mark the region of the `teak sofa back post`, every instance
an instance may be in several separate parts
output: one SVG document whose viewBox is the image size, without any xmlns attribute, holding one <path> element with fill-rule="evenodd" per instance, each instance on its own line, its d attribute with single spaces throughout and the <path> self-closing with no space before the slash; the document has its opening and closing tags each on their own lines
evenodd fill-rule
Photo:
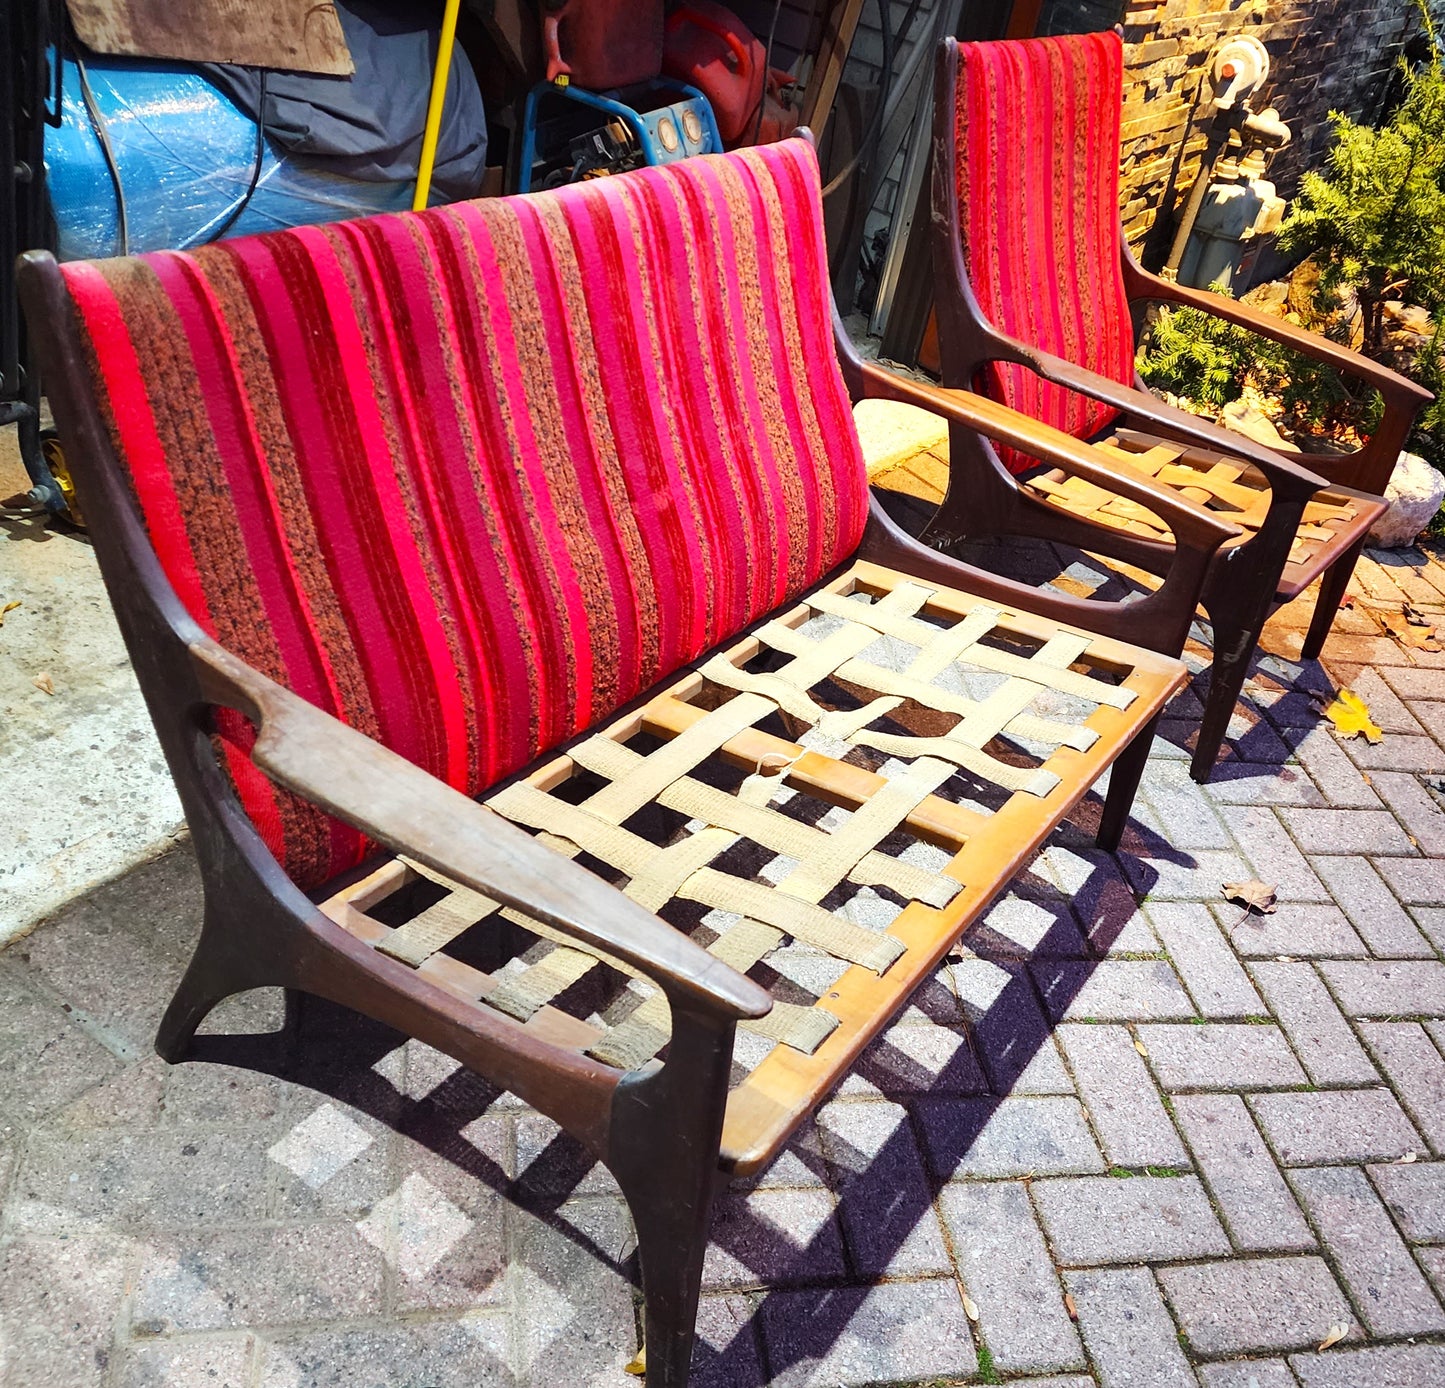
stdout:
<svg viewBox="0 0 1445 1388">
<path fill-rule="evenodd" d="M 194 958 L 160 1026 L 156 1047 L 167 1060 L 181 1060 L 200 1021 L 225 996 L 264 985 L 318 995 L 357 1010 L 449 1054 L 560 1123 L 615 1173 L 636 1221 L 644 1283 L 649 1388 L 680 1388 L 687 1383 L 710 1206 L 718 1180 L 766 1161 L 906 998 L 889 994 L 885 1013 L 843 1016 L 831 1067 L 809 1082 L 807 1065 L 755 1151 L 722 1160 L 735 1027 L 773 1009 L 769 993 L 655 915 L 505 819 L 262 674 L 215 641 L 184 606 L 163 566 L 102 412 L 94 358 L 61 270 L 47 254 L 25 256 L 19 283 L 28 321 L 37 336 L 54 412 L 67 441 L 105 581 L 185 810 L 204 884 L 205 914 Z M 476 994 L 374 949 L 318 907 L 329 883 L 308 894 L 293 883 L 243 808 L 216 755 L 215 710 L 234 710 L 257 728 L 249 760 L 265 777 L 459 888 L 525 912 L 530 920 L 649 978 L 666 995 L 672 1034 L 665 1062 L 627 1071 L 595 1058 L 578 1044 L 574 1026 L 545 1007 L 525 1024 L 475 1002 Z M 1168 516 L 1181 541 L 1161 592 L 1126 610 L 1047 594 L 966 568 L 898 532 L 874 503 L 853 562 L 874 565 L 1023 613 L 1031 629 L 1080 619 L 1121 637 L 1133 633 L 1141 613 L 1189 607 L 1215 550 L 1237 531 L 1203 509 L 1142 479 L 1133 485 L 1138 496 Z M 919 980 L 1111 760 L 1113 772 L 1099 833 L 1105 847 L 1119 840 L 1162 703 L 1183 679 L 1182 666 L 1114 644 L 1107 657 L 1134 669 L 1132 710 L 1109 715 L 1108 733 L 1071 779 L 1032 809 L 1018 804 L 1009 813 L 1028 830 L 965 893 L 968 917 L 928 945 L 900 977 Z M 836 349 L 849 395 L 903 399 L 1087 473 L 1098 464 L 1077 441 L 967 394 L 902 382 L 858 359 L 839 330 Z M 778 371 L 835 370 L 831 363 L 779 360 Z M 809 157 L 805 198 L 818 199 L 816 169 Z M 644 690 L 618 713 L 648 707 L 655 691 Z"/>
<path fill-rule="evenodd" d="M 1306 660 L 1318 656 L 1372 523 L 1386 508 L 1380 496 L 1428 392 L 1367 358 L 1232 299 L 1167 282 L 1142 270 L 1123 235 L 1117 208 L 1118 114 L 1122 66 L 1120 39 L 1110 33 L 963 45 L 951 39 L 940 45 L 935 75 L 931 217 L 939 334 L 945 384 L 974 386 L 1013 402 L 1004 378 L 1012 367 L 1048 407 L 1082 403 L 1081 434 L 1108 433 L 1113 419 L 1142 424 L 1141 444 L 1163 440 L 1258 469 L 1268 484 L 1268 515 L 1250 538 L 1221 551 L 1199 594 L 1215 631 L 1210 687 L 1191 770 L 1197 780 L 1206 780 L 1218 754 L 1262 626 L 1272 610 L 1321 577 L 1321 590 L 1302 651 Z M 1344 457 L 1286 455 L 1173 407 L 1149 393 L 1133 368 L 1133 329 L 1126 315 L 1149 300 L 1193 307 L 1277 341 L 1378 389 L 1385 402 L 1384 418 L 1363 448 Z M 1012 475 L 1032 463 L 1027 447 L 1004 457 L 975 433 L 953 430 L 948 492 L 924 534 L 943 548 L 969 536 L 1030 535 L 1110 556 L 1158 575 L 1171 560 L 1173 545 L 1094 521 L 1045 501 Z M 999 233 L 965 249 L 959 186 L 974 170 L 959 139 L 971 119 L 986 128 L 979 140 L 1009 141 L 1022 118 L 1007 103 L 1032 98 L 1042 121 L 1061 110 L 1098 165 L 1069 170 L 1087 207 L 1072 206 L 1064 189 L 1009 189 L 1017 204 L 998 210 Z M 981 305 L 972 275 L 995 273 L 1025 198 L 1042 201 L 1079 255 L 1118 257 L 1085 267 L 1061 263 L 1023 277 L 1009 292 L 1022 301 L 1058 300 L 1078 351 L 1098 360 L 1094 370 L 1063 357 L 1061 344 L 1026 341 L 996 325 Z M 1290 560 L 1310 500 L 1327 487 L 1348 492 L 1353 519 L 1305 564 Z M 1142 619 L 1132 639 L 1162 652 L 1179 653 L 1191 616 L 1181 607 Z M 977 56 L 978 71 L 1025 73 L 986 90 L 982 76 L 964 112 L 965 54 Z M 1104 362 L 1103 335 L 1127 335 L 1127 363 Z M 1088 268 L 1081 309 L 1070 318 L 1065 289 Z M 1100 485 L 1113 492 L 1128 469 L 1119 465 Z M 1035 131 L 1041 142 L 1056 132 Z"/>
</svg>

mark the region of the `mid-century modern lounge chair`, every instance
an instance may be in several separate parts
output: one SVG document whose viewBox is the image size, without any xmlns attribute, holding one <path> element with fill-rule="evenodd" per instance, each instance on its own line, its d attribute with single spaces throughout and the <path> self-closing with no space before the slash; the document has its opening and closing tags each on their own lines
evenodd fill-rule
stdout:
<svg viewBox="0 0 1445 1388">
<path fill-rule="evenodd" d="M 1318 656 L 1370 527 L 1385 507 L 1380 496 L 1427 391 L 1368 359 L 1231 299 L 1163 281 L 1140 268 L 1122 233 L 1118 206 L 1123 43 L 1115 32 L 941 46 L 937 67 L 933 160 L 933 244 L 943 384 L 969 387 L 1084 440 L 1105 440 L 1099 458 L 1120 477 L 1144 474 L 1236 522 L 1245 533 L 1218 552 L 1201 597 L 1214 631 L 1210 686 L 1191 771 L 1205 781 L 1215 763 L 1263 623 L 1274 608 L 1323 580 L 1302 654 Z M 1285 455 L 1167 405 L 1144 389 L 1135 372 L 1131 303 L 1157 299 L 1202 309 L 1363 380 L 1384 396 L 1384 418 L 1364 448 L 1341 457 Z M 953 430 L 948 490 L 925 535 L 945 549 L 964 537 L 1031 536 L 1079 547 L 1157 573 L 1173 551 L 1168 522 L 1094 482 L 1064 477 L 1026 450 L 995 450 L 969 431 Z M 1132 639 L 1176 654 L 1177 615 L 1162 628 L 1141 621 Z"/>
<path fill-rule="evenodd" d="M 178 1061 L 207 1012 L 230 993 L 267 985 L 327 996 L 436 1046 L 558 1121 L 616 1174 L 639 1231 L 650 1388 L 685 1385 L 711 1202 L 718 1180 L 759 1170 L 1107 767 L 1113 767 L 1099 838 L 1117 843 L 1161 707 L 1185 677 L 1179 661 L 1064 624 L 1082 615 L 1113 631 L 1193 596 L 1230 525 L 1144 477 L 1119 487 L 1167 516 L 1181 543 L 1162 593 L 1126 610 L 1040 593 L 928 552 L 871 509 L 849 394 L 903 398 L 1092 477 L 1101 466 L 1078 442 L 976 397 L 896 380 L 834 341 L 817 164 L 809 142 L 792 140 L 546 192 L 229 241 L 195 251 L 61 266 L 42 253 L 27 257 L 21 286 L 106 582 L 184 805 L 204 881 L 205 914 L 194 958 L 159 1028 L 158 1050 Z"/>
</svg>

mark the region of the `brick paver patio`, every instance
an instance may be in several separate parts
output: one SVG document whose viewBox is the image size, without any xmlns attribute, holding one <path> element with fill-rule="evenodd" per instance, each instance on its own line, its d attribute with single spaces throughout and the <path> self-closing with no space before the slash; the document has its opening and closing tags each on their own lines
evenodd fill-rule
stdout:
<svg viewBox="0 0 1445 1388">
<path fill-rule="evenodd" d="M 1070 1388 L 1437 1388 L 1445 1372 L 1445 653 L 1402 647 L 1377 620 L 1406 601 L 1445 622 L 1445 567 L 1417 551 L 1366 561 L 1322 667 L 1295 665 L 1307 603 L 1272 624 L 1224 763 L 1208 788 L 1187 779 L 1184 746 L 1199 704 L 1184 693 L 1155 752 L 1121 853 L 1094 852 L 1086 824 L 1067 825 L 758 1186 L 723 1197 L 708 1263 L 698 1387 L 1002 1382 Z M 181 850 L 80 901 L 0 956 L 0 1377 L 7 1388 L 265 1388 L 622 1385 L 637 1338 L 631 1227 L 614 1185 L 546 1122 L 420 1044 L 317 1002 L 292 1046 L 280 1040 L 278 998 L 257 993 L 215 1014 L 195 1062 L 169 1069 L 149 1052 L 154 1026 L 184 963 L 202 908 L 193 864 Z M 1359 691 L 1387 734 L 1378 745 L 1337 740 L 1308 698 L 1334 679 Z M 1279 887 L 1276 914 L 1244 916 L 1220 884 L 1256 877 Z"/>
</svg>

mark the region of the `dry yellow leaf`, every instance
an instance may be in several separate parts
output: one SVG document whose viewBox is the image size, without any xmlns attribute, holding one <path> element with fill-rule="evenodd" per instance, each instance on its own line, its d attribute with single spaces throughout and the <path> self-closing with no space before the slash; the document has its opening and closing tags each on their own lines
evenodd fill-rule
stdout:
<svg viewBox="0 0 1445 1388">
<path fill-rule="evenodd" d="M 637 1377 L 646 1377 L 646 1356 L 645 1347 L 639 1349 L 638 1353 L 625 1367 L 625 1373 Z"/>
<path fill-rule="evenodd" d="M 4 626 L 4 619 L 7 614 L 23 605 L 20 600 L 12 600 L 0 607 L 0 626 Z"/>
<path fill-rule="evenodd" d="M 1143 1042 L 1136 1038 L 1133 1041 L 1134 1048 L 1142 1056 L 1147 1058 L 1149 1053 Z"/>
<path fill-rule="evenodd" d="M 1349 1324 L 1344 1322 L 1336 1322 L 1331 1325 L 1328 1333 L 1317 1348 L 1324 1351 L 1345 1338 L 1350 1330 Z"/>
<path fill-rule="evenodd" d="M 1264 914 L 1275 913 L 1276 907 L 1277 887 L 1256 879 L 1243 882 L 1221 884 L 1226 899 L 1245 906 L 1247 913 L 1252 910 Z"/>
<path fill-rule="evenodd" d="M 978 1306 L 966 1293 L 962 1293 L 962 1303 L 966 1314 L 971 1321 L 978 1322 L 980 1314 Z"/>
<path fill-rule="evenodd" d="M 1064 1297 L 1064 1302 L 1066 1311 L 1071 1320 L 1078 1320 L 1078 1313 L 1075 1301 L 1071 1293 L 1065 1292 Z"/>
<path fill-rule="evenodd" d="M 1347 688 L 1341 688 L 1334 701 L 1326 706 L 1323 711 L 1333 724 L 1339 737 L 1346 738 L 1362 735 L 1372 744 L 1380 742 L 1384 733 L 1371 719 L 1368 707 L 1364 700 Z"/>
<path fill-rule="evenodd" d="M 32 684 L 37 688 L 48 695 L 54 695 L 55 689 L 52 677 L 49 671 L 42 671 L 32 679 Z"/>
</svg>

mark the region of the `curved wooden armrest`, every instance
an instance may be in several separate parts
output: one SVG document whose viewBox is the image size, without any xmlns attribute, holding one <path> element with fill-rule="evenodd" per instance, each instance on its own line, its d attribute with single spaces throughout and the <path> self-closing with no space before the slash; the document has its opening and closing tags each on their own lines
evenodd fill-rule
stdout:
<svg viewBox="0 0 1445 1388">
<path fill-rule="evenodd" d="M 1016 448 L 1152 510 L 1168 523 L 1180 543 L 1211 550 L 1242 533 L 1241 528 L 1146 476 L 1114 465 L 1092 448 L 1072 436 L 971 391 L 940 387 L 903 378 L 869 361 L 862 368 L 865 397 L 889 399 L 914 405 Z"/>
<path fill-rule="evenodd" d="M 1110 405 L 1126 415 L 1147 421 L 1150 427 L 1165 436 L 1202 447 L 1253 464 L 1265 475 L 1272 491 L 1292 499 L 1305 500 L 1328 485 L 1327 480 L 1286 455 L 1173 406 L 1144 391 L 1120 383 L 1048 353 L 1016 344 L 1017 356 L 1001 355 L 996 359 L 1017 361 L 1051 382 Z"/>
<path fill-rule="evenodd" d="M 1434 398 L 1429 391 L 1396 372 L 1325 337 L 1226 296 L 1166 281 L 1146 271 L 1126 256 L 1125 280 L 1129 300 L 1153 299 L 1195 308 L 1282 344 L 1364 382 L 1380 392 L 1388 407 L 1407 408 L 1413 414 Z"/>
<path fill-rule="evenodd" d="M 513 824 L 256 671 L 214 642 L 206 638 L 190 644 L 191 661 L 206 700 L 245 713 L 259 728 L 251 759 L 269 778 L 397 851 L 403 852 L 461 884 L 533 916 L 583 943 L 627 962 L 658 983 L 671 998 L 734 1019 L 763 1017 L 773 1005 L 768 992 L 583 868 L 550 850 Z"/>
</svg>

